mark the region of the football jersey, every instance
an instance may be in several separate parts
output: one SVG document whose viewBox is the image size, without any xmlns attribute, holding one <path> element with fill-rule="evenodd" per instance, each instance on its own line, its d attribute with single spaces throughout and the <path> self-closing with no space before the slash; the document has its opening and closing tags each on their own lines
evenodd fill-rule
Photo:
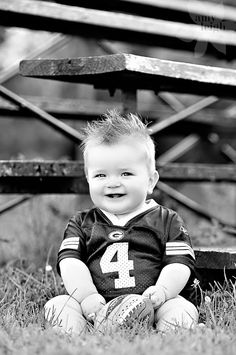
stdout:
<svg viewBox="0 0 236 355">
<path fill-rule="evenodd" d="M 108 301 L 120 295 L 130 293 L 142 294 L 149 286 L 155 285 L 162 268 L 166 265 L 173 263 L 180 263 L 189 267 L 191 271 L 191 277 L 183 292 L 184 296 L 188 299 L 188 290 L 194 276 L 194 271 L 195 259 L 188 232 L 185 227 L 182 220 L 176 212 L 160 205 L 157 205 L 137 215 L 130 220 L 123 226 L 114 225 L 100 209 L 96 208 L 81 212 L 77 212 L 75 216 L 71 218 L 65 230 L 64 237 L 58 254 L 57 269 L 60 275 L 59 263 L 63 258 L 77 258 L 86 264 L 90 271 L 94 283 L 99 293 Z"/>
</svg>

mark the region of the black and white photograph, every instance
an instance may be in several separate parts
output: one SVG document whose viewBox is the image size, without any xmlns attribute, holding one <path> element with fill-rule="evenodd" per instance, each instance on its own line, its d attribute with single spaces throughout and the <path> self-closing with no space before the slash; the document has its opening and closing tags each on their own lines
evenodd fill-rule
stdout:
<svg viewBox="0 0 236 355">
<path fill-rule="evenodd" d="M 0 355 L 145 355 L 149 354 L 174 355 L 233 355 L 236 351 L 236 4 L 233 0 L 0 0 Z"/>
</svg>

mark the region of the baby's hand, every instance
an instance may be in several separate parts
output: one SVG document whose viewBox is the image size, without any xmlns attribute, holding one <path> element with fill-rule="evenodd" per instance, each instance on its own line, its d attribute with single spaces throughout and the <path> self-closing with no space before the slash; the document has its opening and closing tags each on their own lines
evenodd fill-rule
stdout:
<svg viewBox="0 0 236 355">
<path fill-rule="evenodd" d="M 166 300 L 166 295 L 163 287 L 159 286 L 150 286 L 144 291 L 143 296 L 149 298 L 152 302 L 154 309 L 155 309 L 161 306 Z"/>
<path fill-rule="evenodd" d="M 84 315 L 86 319 L 91 320 L 89 321 L 94 320 L 96 314 L 106 303 L 106 302 L 103 296 L 97 293 L 86 297 L 81 303 L 81 307 Z"/>
</svg>

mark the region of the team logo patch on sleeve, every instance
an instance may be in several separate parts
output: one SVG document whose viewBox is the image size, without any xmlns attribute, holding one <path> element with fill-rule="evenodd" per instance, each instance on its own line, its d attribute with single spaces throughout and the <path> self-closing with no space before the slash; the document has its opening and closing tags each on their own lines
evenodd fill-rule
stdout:
<svg viewBox="0 0 236 355">
<path fill-rule="evenodd" d="M 189 235 L 189 234 L 186 228 L 182 225 L 180 228 L 180 231 L 184 233 L 185 235 Z"/>
<path fill-rule="evenodd" d="M 194 252 L 193 250 L 187 243 L 179 241 L 180 242 L 167 242 L 166 245 L 166 255 L 186 255 L 190 255 L 194 260 L 195 258 Z"/>
<path fill-rule="evenodd" d="M 70 237 L 65 239 L 64 239 L 61 244 L 59 251 L 61 251 L 65 249 L 76 249 L 74 250 L 78 249 L 79 241 L 79 237 Z"/>
</svg>

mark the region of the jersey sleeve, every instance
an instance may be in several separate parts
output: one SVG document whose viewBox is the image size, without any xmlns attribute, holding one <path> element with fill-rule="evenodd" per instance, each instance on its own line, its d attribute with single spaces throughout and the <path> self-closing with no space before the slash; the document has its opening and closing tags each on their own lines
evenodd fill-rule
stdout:
<svg viewBox="0 0 236 355">
<path fill-rule="evenodd" d="M 69 221 L 65 229 L 64 233 L 64 237 L 59 249 L 57 260 L 57 270 L 60 276 L 60 270 L 59 265 L 60 261 L 66 258 L 75 258 L 85 262 L 86 256 L 85 239 L 84 234 L 82 230 L 79 216 L 73 216 Z"/>
<path fill-rule="evenodd" d="M 164 265 L 175 263 L 179 263 L 184 264 L 194 271 L 195 263 L 195 257 L 188 231 L 187 230 L 181 217 L 175 212 L 172 217 L 169 225 L 169 229 L 167 232 L 167 236 L 164 255 L 163 260 Z"/>
</svg>

